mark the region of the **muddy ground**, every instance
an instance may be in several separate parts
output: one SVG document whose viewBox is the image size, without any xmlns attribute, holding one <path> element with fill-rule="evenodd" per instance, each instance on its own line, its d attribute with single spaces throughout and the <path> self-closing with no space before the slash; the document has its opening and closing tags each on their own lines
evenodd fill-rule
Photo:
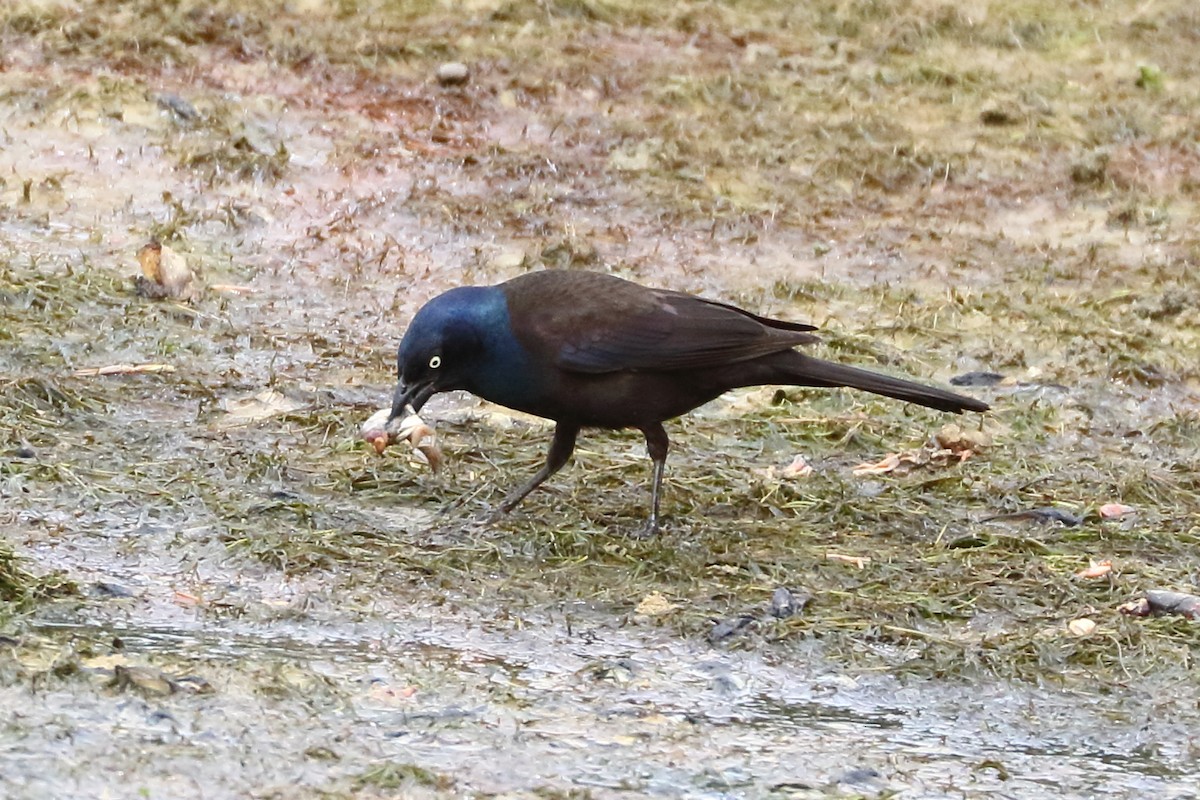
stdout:
<svg viewBox="0 0 1200 800">
<path fill-rule="evenodd" d="M 730 797 L 1197 797 L 1197 623 L 1180 616 L 1130 617 L 1117 608 L 1151 589 L 1196 592 L 1200 530 L 1199 9 L 1194 2 L 664 2 L 582 0 L 422 2 L 47 2 L 0 5 L 0 778 L 7 798 Z M 547 266 L 604 270 L 822 326 L 821 355 L 941 383 L 975 371 L 1001 374 L 999 383 L 962 389 L 994 404 L 989 415 L 958 420 L 979 447 L 949 453 L 935 443 L 943 415 L 855 393 L 773 388 L 735 392 L 673 424 L 662 536 L 632 537 L 647 511 L 649 464 L 636 433 L 588 435 L 570 467 L 498 523 L 486 511 L 539 465 L 549 438 L 546 424 L 454 395 L 427 406 L 448 462 L 438 475 L 401 447 L 379 456 L 357 437 L 362 420 L 389 401 L 395 345 L 416 307 L 448 286 L 495 281 Z M 192 297 L 154 299 L 136 291 L 139 249 L 156 239 L 200 274 Z M 804 607 L 783 619 L 768 612 L 781 586 Z M 448 61 L 469 67 L 466 83 L 445 86 L 435 74 Z M 893 471 L 855 472 L 894 453 L 906 456 Z M 1092 579 L 1077 574 L 1107 560 L 1112 570 Z M 117 364 L 151 371 L 94 375 Z M 813 473 L 785 469 L 801 454 Z"/>
</svg>

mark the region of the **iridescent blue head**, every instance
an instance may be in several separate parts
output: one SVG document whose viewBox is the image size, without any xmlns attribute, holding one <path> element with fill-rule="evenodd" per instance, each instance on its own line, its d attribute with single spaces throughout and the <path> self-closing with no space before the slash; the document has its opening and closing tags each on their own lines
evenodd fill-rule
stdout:
<svg viewBox="0 0 1200 800">
<path fill-rule="evenodd" d="M 491 289 L 483 287 L 461 287 L 442 294 L 427 303 L 415 315 L 399 346 L 397 358 L 398 385 L 394 396 L 392 417 L 402 415 L 407 404 L 417 411 L 436 393 L 464 388 L 468 377 L 482 353 L 484 336 L 481 327 L 480 311 L 492 305 Z"/>
<path fill-rule="evenodd" d="M 417 411 L 436 393 L 455 390 L 466 390 L 501 403 L 509 399 L 507 391 L 491 391 L 498 384 L 506 384 L 524 359 L 524 352 L 512 335 L 505 294 L 499 286 L 485 287 L 463 287 L 450 290 L 428 302 L 415 315 L 399 346 L 397 360 L 398 382 L 393 401 L 392 418 L 403 415 L 408 404 Z"/>
</svg>

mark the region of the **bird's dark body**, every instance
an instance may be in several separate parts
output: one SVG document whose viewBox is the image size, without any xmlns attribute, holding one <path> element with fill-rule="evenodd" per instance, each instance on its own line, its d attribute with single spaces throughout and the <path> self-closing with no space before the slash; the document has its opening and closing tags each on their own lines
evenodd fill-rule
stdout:
<svg viewBox="0 0 1200 800">
<path fill-rule="evenodd" d="M 463 287 L 436 297 L 419 311 L 400 345 L 398 360 L 399 381 L 392 416 L 398 416 L 409 403 L 418 409 L 433 393 L 460 388 L 504 406 L 557 421 L 558 425 L 546 467 L 503 504 L 507 510 L 567 461 L 581 427 L 636 428 L 644 432 L 655 466 L 653 526 L 657 523 L 658 488 L 668 443 L 661 422 L 683 414 L 733 388 L 769 384 L 857 388 L 946 411 L 987 410 L 987 404 L 948 391 L 813 358 L 793 349 L 817 341 L 812 326 L 761 317 L 736 307 L 677 292 L 648 288 L 603 273 L 552 270 L 530 273 L 493 287 Z"/>
</svg>

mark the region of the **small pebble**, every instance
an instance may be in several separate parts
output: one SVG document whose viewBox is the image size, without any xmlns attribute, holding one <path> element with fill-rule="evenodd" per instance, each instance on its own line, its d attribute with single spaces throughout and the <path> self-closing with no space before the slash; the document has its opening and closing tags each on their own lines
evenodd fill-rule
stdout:
<svg viewBox="0 0 1200 800">
<path fill-rule="evenodd" d="M 710 631 L 708 638 L 710 642 L 715 643 L 728 638 L 738 633 L 754 622 L 754 617 L 749 615 L 743 615 L 731 618 L 717 622 Z"/>
<path fill-rule="evenodd" d="M 999 384 L 1005 380 L 1005 375 L 993 372 L 975 371 L 950 378 L 949 381 L 950 385 L 967 387 L 978 386 L 994 386 Z"/>
<path fill-rule="evenodd" d="M 133 597 L 134 593 L 127 588 L 117 583 L 105 581 L 98 581 L 93 584 L 93 590 L 95 594 L 101 597 L 116 598 L 124 598 Z"/>
<path fill-rule="evenodd" d="M 147 696 L 164 697 L 174 693 L 176 689 L 172 682 L 164 673 L 148 667 L 116 665 L 114 669 L 113 679 L 108 683 L 109 687 L 124 691 L 134 689 Z"/>
<path fill-rule="evenodd" d="M 448 62 L 439 66 L 436 72 L 436 76 L 438 83 L 444 86 L 457 86 L 465 84 L 469 79 L 470 75 L 470 71 L 467 65 L 460 62 Z"/>
<path fill-rule="evenodd" d="M 979 118 L 984 125 L 995 126 L 1009 126 L 1017 124 L 1020 120 L 1019 115 L 1015 113 L 1010 109 L 998 107 L 992 107 L 982 111 Z"/>
<path fill-rule="evenodd" d="M 179 95 L 172 93 L 165 93 L 157 96 L 156 101 L 159 107 L 171 112 L 179 119 L 186 122 L 196 121 L 200 116 L 195 107 Z"/>
<path fill-rule="evenodd" d="M 879 772 L 871 768 L 860 768 L 851 768 L 838 778 L 838 783 L 855 785 L 868 784 L 876 782 L 882 777 Z"/>
<path fill-rule="evenodd" d="M 786 619 L 802 611 L 805 606 L 812 600 L 812 596 L 806 592 L 795 593 L 783 586 L 776 588 L 772 596 L 769 608 L 769 613 L 779 619 Z"/>
</svg>

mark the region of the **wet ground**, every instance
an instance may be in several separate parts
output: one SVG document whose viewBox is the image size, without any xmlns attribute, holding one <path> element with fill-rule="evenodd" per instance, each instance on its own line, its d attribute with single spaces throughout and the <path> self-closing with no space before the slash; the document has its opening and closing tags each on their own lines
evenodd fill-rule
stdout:
<svg viewBox="0 0 1200 800">
<path fill-rule="evenodd" d="M 1179 616 L 1130 618 L 1117 607 L 1152 588 L 1196 593 L 1200 508 L 1200 305 L 1196 41 L 1200 18 L 1191 3 L 962 4 L 513 2 L 343 3 L 14 3 L 0 11 L 0 771 L 5 797 L 890 797 L 1197 797 L 1197 623 Z M 821 355 L 940 382 L 975 371 L 1000 373 L 1000 383 L 964 388 L 995 406 L 984 419 L 955 420 L 987 443 L 964 459 L 932 443 L 947 418 L 852 393 L 765 389 L 733 393 L 673 425 L 663 535 L 632 537 L 646 511 L 649 467 L 638 435 L 588 435 L 571 466 L 503 521 L 485 521 L 493 503 L 540 464 L 549 435 L 544 423 L 453 396 L 427 406 L 448 462 L 437 475 L 399 447 L 377 457 L 357 428 L 390 394 L 394 348 L 411 314 L 428 298 L 459 283 L 490 282 L 545 266 L 601 269 L 822 326 Z M 153 299 L 135 290 L 139 249 L 153 238 L 181 255 L 198 276 L 189 297 Z M 780 586 L 812 600 L 786 619 L 765 611 Z M 439 83 L 438 66 L 457 60 L 471 71 L 464 85 Z M 855 472 L 892 454 L 910 457 L 898 470 Z M 805 477 L 785 469 L 800 454 L 815 470 Z M 1078 573 L 1103 560 L 1113 569 L 1096 579 Z"/>
<path fill-rule="evenodd" d="M 15 710 L 3 764 L 12 797 L 113 796 L 314 796 L 337 789 L 352 796 L 446 794 L 545 796 L 590 792 L 592 796 L 730 797 L 902 796 L 906 797 L 1041 796 L 1192 797 L 1196 787 L 1187 749 L 1190 721 L 1178 704 L 1142 691 L 1111 696 L 990 683 L 939 685 L 860 674 L 773 653 L 730 652 L 616 621 L 582 606 L 504 618 L 426 607 L 376 608 L 369 617 L 339 617 L 323 602 L 320 610 L 273 621 L 167 622 L 170 613 L 148 620 L 126 611 L 93 616 L 90 623 L 42 621 L 26 630 L 22 657 L 37 653 L 52 676 L 73 658 L 80 673 L 3 690 L 4 707 Z M 178 684 L 168 697 L 148 677 L 119 689 L 107 675 L 116 667 L 148 663 L 168 669 Z"/>
</svg>

